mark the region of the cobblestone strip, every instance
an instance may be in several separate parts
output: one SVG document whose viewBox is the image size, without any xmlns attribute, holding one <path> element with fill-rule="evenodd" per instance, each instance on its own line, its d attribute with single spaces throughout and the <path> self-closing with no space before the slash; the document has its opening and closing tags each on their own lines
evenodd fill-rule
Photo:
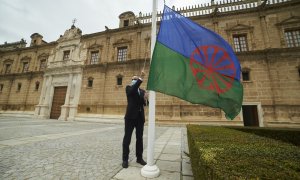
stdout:
<svg viewBox="0 0 300 180">
<path fill-rule="evenodd" d="M 4 127 L 0 128 L 0 130 L 3 129 L 16 128 L 17 129 L 18 128 L 31 127 L 39 127 L 48 126 L 46 125 L 19 125 L 17 126 L 12 126 Z"/>
<path fill-rule="evenodd" d="M 24 124 L 21 124 L 13 126 L 0 127 L 0 131 L 2 129 L 6 129 L 17 128 L 15 129 L 20 128 L 25 128 L 29 127 L 29 128 L 33 127 L 31 128 L 40 127 L 49 126 L 49 124 L 37 124 L 39 125 L 31 124 L 30 125 Z M 50 124 L 51 127 L 51 125 L 56 126 L 63 126 L 70 125 L 66 123 L 62 123 L 60 124 Z"/>
<path fill-rule="evenodd" d="M 5 121 L 1 121 L 0 119 L 0 124 L 6 124 L 21 123 L 28 123 L 39 122 L 36 120 L 31 121 L 33 120 L 23 120 L 19 121 L 21 120 L 13 121 L 15 120 Z"/>
<path fill-rule="evenodd" d="M 50 134 L 37 136 L 22 138 L 7 140 L 0 141 L 0 145 L 5 146 L 12 146 L 24 144 L 41 141 L 52 139 L 56 139 L 68 137 L 73 136 L 86 134 L 91 133 L 107 131 L 115 129 L 123 128 L 120 126 L 118 127 L 108 127 L 95 129 L 89 130 L 85 130 L 74 132 L 70 132 L 54 134 Z"/>
</svg>

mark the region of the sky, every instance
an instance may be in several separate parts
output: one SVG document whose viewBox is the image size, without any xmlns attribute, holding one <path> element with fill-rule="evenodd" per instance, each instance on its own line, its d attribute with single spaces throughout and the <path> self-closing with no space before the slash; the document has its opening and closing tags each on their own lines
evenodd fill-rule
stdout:
<svg viewBox="0 0 300 180">
<path fill-rule="evenodd" d="M 27 47 L 30 43 L 30 37 L 33 33 L 37 33 L 41 34 L 46 42 L 56 41 L 65 31 L 71 27 L 73 18 L 77 19 L 75 26 L 80 28 L 84 34 L 87 34 L 104 31 L 106 26 L 112 29 L 118 28 L 119 22 L 118 16 L 122 13 L 127 11 L 131 11 L 137 15 L 141 12 L 144 14 L 152 12 L 152 0 L 0 0 L 0 44 L 4 44 L 4 42 L 13 42 L 20 41 L 22 37 L 27 41 Z M 210 2 L 210 0 L 165 0 L 166 5 L 172 8 L 173 4 L 177 8 L 201 4 Z M 158 0 L 158 11 L 163 9 L 164 0 Z"/>
</svg>

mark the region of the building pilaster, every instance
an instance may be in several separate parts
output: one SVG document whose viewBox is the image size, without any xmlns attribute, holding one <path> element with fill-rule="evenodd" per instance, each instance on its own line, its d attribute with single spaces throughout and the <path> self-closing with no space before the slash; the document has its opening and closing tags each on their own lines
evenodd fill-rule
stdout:
<svg viewBox="0 0 300 180">
<path fill-rule="evenodd" d="M 73 89 L 72 84 L 73 76 L 72 72 L 70 75 L 69 73 L 68 84 L 67 91 L 65 99 L 65 103 L 61 108 L 61 114 L 58 120 L 61 120 L 66 121 L 68 116 L 69 116 L 70 100 L 70 94 L 72 87 Z"/>
</svg>

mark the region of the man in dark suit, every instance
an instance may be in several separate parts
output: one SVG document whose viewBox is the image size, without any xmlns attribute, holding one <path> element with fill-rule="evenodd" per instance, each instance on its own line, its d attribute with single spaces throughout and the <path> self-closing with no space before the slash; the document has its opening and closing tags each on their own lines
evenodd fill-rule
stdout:
<svg viewBox="0 0 300 180">
<path fill-rule="evenodd" d="M 122 167 L 124 168 L 128 168 L 129 147 L 131 140 L 132 133 L 134 128 L 136 129 L 136 154 L 137 160 L 136 162 L 142 165 L 146 165 L 146 163 L 143 159 L 142 157 L 143 149 L 143 134 L 145 118 L 144 111 L 144 107 L 147 103 L 147 98 L 148 96 L 145 90 L 139 88 L 143 81 L 142 78 L 144 74 L 142 71 L 142 77 L 134 76 L 133 75 L 131 84 L 126 86 L 127 106 L 125 117 L 125 134 L 123 140 L 123 154 L 122 158 L 123 160 Z"/>
</svg>

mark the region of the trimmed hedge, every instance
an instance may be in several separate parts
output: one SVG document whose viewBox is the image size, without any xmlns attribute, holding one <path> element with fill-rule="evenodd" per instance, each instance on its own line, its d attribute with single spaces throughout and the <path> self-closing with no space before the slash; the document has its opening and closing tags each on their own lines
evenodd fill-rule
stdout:
<svg viewBox="0 0 300 180">
<path fill-rule="evenodd" d="M 300 146 L 300 130 L 298 129 L 291 129 L 273 128 L 266 128 L 248 127 L 230 127 L 230 128 L 245 132 L 250 133 L 252 133 L 261 136 L 271 138 L 277 140 L 283 141 L 284 142 L 293 144 L 297 146 Z"/>
<path fill-rule="evenodd" d="M 300 148 L 296 146 L 272 139 L 255 135 L 224 127 L 216 127 L 193 125 L 188 125 L 187 128 L 189 149 L 193 173 L 195 179 L 300 179 Z"/>
</svg>

